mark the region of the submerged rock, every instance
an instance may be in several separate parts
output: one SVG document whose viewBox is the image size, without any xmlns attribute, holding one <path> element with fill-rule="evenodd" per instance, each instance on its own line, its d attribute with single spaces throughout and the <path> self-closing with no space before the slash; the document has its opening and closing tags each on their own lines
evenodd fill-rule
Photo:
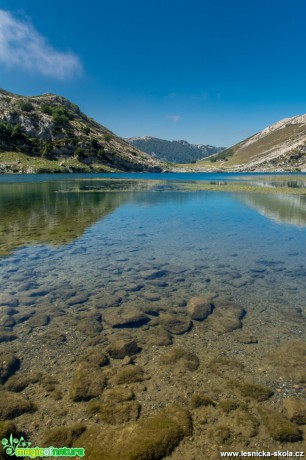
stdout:
<svg viewBox="0 0 306 460">
<path fill-rule="evenodd" d="M 100 427 L 93 427 L 85 431 L 74 444 L 74 446 L 84 447 L 86 451 L 86 460 L 95 460 L 101 458 L 101 452 L 103 452 L 103 460 L 144 460 L 146 459 L 157 460 L 169 455 L 184 437 L 192 434 L 192 426 L 190 414 L 187 410 L 170 407 L 149 418 L 142 419 L 138 422 L 130 424 L 124 428 Z"/>
<path fill-rule="evenodd" d="M 9 342 L 14 340 L 18 337 L 16 335 L 11 333 L 11 332 L 4 330 L 0 330 L 0 343 L 5 342 Z"/>
<path fill-rule="evenodd" d="M 143 370 L 139 366 L 133 365 L 127 365 L 120 369 L 119 369 L 112 379 L 112 382 L 117 385 L 124 384 L 129 384 L 133 383 L 142 382 L 144 379 L 144 374 Z"/>
<path fill-rule="evenodd" d="M 306 383 L 306 341 L 291 341 L 293 342 L 288 342 L 272 350 L 267 356 L 267 360 L 268 364 L 272 365 L 279 374 L 287 378 L 289 378 L 298 383 Z"/>
<path fill-rule="evenodd" d="M 195 296 L 197 297 L 192 297 L 189 301 L 187 305 L 187 312 L 193 321 L 194 320 L 201 321 L 205 320 L 212 311 L 214 304 L 211 297 L 209 296 L 206 297 L 202 296 Z"/>
<path fill-rule="evenodd" d="M 106 311 L 103 317 L 107 323 L 111 325 L 114 328 L 137 328 L 142 326 L 148 323 L 150 319 L 147 315 L 135 308 L 120 307 Z"/>
<path fill-rule="evenodd" d="M 82 294 L 80 294 L 73 296 L 69 297 L 66 301 L 67 305 L 72 306 L 74 305 L 86 303 L 88 301 L 90 294 L 86 293 Z"/>
<path fill-rule="evenodd" d="M 130 401 L 134 399 L 135 395 L 131 388 L 127 388 L 120 386 L 118 387 L 105 389 L 103 393 L 103 401 L 119 402 Z"/>
<path fill-rule="evenodd" d="M 0 350 L 0 382 L 3 383 L 20 368 L 20 361 L 13 353 L 5 351 L 6 350 Z"/>
<path fill-rule="evenodd" d="M 112 425 L 116 425 L 132 421 L 136 421 L 140 415 L 141 405 L 136 401 L 120 401 L 122 402 L 111 401 L 105 402 L 101 401 L 93 400 L 88 403 L 87 409 L 89 413 L 99 415 L 100 420 Z"/>
<path fill-rule="evenodd" d="M 210 397 L 203 393 L 196 393 L 198 394 L 194 394 L 191 399 L 191 404 L 192 408 L 196 408 L 204 406 L 213 406 L 217 405 L 215 403 Z"/>
<path fill-rule="evenodd" d="M 172 337 L 166 330 L 159 326 L 154 326 L 156 327 L 151 328 L 147 331 L 143 332 L 139 337 L 139 342 L 141 346 L 167 346 L 171 345 L 173 341 Z"/>
<path fill-rule="evenodd" d="M 210 316 L 207 321 L 207 325 L 216 332 L 221 334 L 231 332 L 237 329 L 242 327 L 241 319 L 245 316 L 246 312 L 244 308 L 230 301 L 224 301 L 220 302 L 215 301 L 215 308 L 213 312 Z"/>
<path fill-rule="evenodd" d="M 93 367 L 90 363 L 81 362 L 77 367 L 74 374 L 71 384 L 70 389 L 70 396 L 73 401 L 87 401 L 93 398 L 97 397 L 101 395 L 106 384 L 106 379 L 102 371 L 98 368 Z"/>
<path fill-rule="evenodd" d="M 14 437 L 17 433 L 17 430 L 15 425 L 13 422 L 9 421 L 0 421 L 0 439 L 6 438 L 12 434 Z"/>
<path fill-rule="evenodd" d="M 159 319 L 160 324 L 170 333 L 176 335 L 180 335 L 185 333 L 189 331 L 192 327 L 192 323 L 188 318 L 181 316 L 165 313 L 161 313 Z"/>
<path fill-rule="evenodd" d="M 97 347 L 97 348 L 92 349 L 87 353 L 80 358 L 80 364 L 81 362 L 85 365 L 89 365 L 93 367 L 94 368 L 99 368 L 105 366 L 109 364 L 109 359 L 101 348 Z"/>
<path fill-rule="evenodd" d="M 131 356 L 137 354 L 140 350 L 140 349 L 137 344 L 136 340 L 118 340 L 116 341 L 111 343 L 106 350 L 111 358 L 116 359 L 122 359 L 126 356 Z"/>
<path fill-rule="evenodd" d="M 0 319 L 0 327 L 8 328 L 11 329 L 16 323 L 16 321 L 13 316 L 7 315 L 2 315 Z"/>
<path fill-rule="evenodd" d="M 27 321 L 27 325 L 33 328 L 38 327 L 40 327 L 48 325 L 50 321 L 50 316 L 47 314 L 35 314 Z"/>
<path fill-rule="evenodd" d="M 238 343 L 247 344 L 257 344 L 258 342 L 257 338 L 251 335 L 241 334 L 242 335 L 237 335 L 236 338 L 235 338 Z"/>
<path fill-rule="evenodd" d="M 19 302 L 17 298 L 12 295 L 3 293 L 1 294 L 0 295 L 0 306 L 17 307 L 19 304 Z"/>
<path fill-rule="evenodd" d="M 11 419 L 16 417 L 24 413 L 29 412 L 34 412 L 36 409 L 33 403 L 21 396 L 11 392 L 4 390 L 0 390 L 0 418 L 5 420 L 6 419 Z"/>
<path fill-rule="evenodd" d="M 18 392 L 19 392 L 25 389 L 28 385 L 36 383 L 40 381 L 42 376 L 39 372 L 34 372 L 32 373 L 18 373 L 9 378 L 9 379 L 6 383 L 5 388 L 11 391 Z"/>
<path fill-rule="evenodd" d="M 91 335 L 94 336 L 98 334 L 102 331 L 103 327 L 101 321 L 102 321 L 102 317 L 100 313 L 94 310 L 87 312 L 83 312 L 77 316 L 77 318 L 76 329 L 81 332 L 87 335 Z"/>
<path fill-rule="evenodd" d="M 173 348 L 172 350 L 162 355 L 159 362 L 163 365 L 176 365 L 177 368 L 178 363 L 182 367 L 191 371 L 197 370 L 199 366 L 199 361 L 198 357 L 189 351 L 183 348 Z"/>
<path fill-rule="evenodd" d="M 60 446 L 71 447 L 73 443 L 87 428 L 82 424 L 76 424 L 71 426 L 64 426 L 53 428 L 47 431 L 43 438 L 42 443 L 42 447 L 56 446 Z"/>
<path fill-rule="evenodd" d="M 303 425 L 306 424 L 306 401 L 302 399 L 294 397 L 289 397 L 284 400 L 283 404 L 288 414 L 290 421 L 295 423 L 299 425 Z"/>
<path fill-rule="evenodd" d="M 274 392 L 271 388 L 264 386 L 256 384 L 249 383 L 245 383 L 240 386 L 240 391 L 243 397 L 249 397 L 258 401 L 264 401 L 268 399 L 272 396 L 273 396 Z"/>
<path fill-rule="evenodd" d="M 282 414 L 271 410 L 266 408 L 260 407 L 259 411 L 261 418 L 267 429 L 270 435 L 274 440 L 282 442 L 293 442 L 302 440 L 303 438 L 298 426 L 290 421 Z"/>
</svg>

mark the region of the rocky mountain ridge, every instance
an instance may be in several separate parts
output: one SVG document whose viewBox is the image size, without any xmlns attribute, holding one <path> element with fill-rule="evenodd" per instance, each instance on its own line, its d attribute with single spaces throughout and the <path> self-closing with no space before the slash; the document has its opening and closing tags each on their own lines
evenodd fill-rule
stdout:
<svg viewBox="0 0 306 460">
<path fill-rule="evenodd" d="M 161 171 L 164 167 L 155 159 L 129 144 L 106 128 L 80 111 L 79 107 L 63 97 L 49 93 L 38 96 L 20 96 L 0 89 L 0 172 L 37 172 L 33 163 L 37 164 L 39 172 L 51 171 L 55 172 L 94 171 Z"/>
</svg>

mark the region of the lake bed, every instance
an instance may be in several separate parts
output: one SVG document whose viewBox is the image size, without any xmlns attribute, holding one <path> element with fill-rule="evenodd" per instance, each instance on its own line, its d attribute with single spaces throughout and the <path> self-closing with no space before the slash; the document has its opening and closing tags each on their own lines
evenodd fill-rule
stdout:
<svg viewBox="0 0 306 460">
<path fill-rule="evenodd" d="M 141 440 L 153 428 L 151 452 L 164 445 L 158 458 L 169 456 L 174 459 L 220 458 L 219 450 L 304 450 L 305 423 L 297 423 L 292 408 L 297 401 L 305 399 L 306 365 L 305 319 L 306 253 L 306 175 L 302 174 L 133 174 L 84 176 L 4 176 L 0 178 L 0 255 L 1 354 L 10 365 L 6 373 L 2 370 L 2 398 L 9 396 L 10 409 L 3 409 L 1 418 L 13 421 L 18 432 L 24 432 L 35 445 L 55 445 L 59 441 L 86 447 L 89 459 L 98 457 L 92 446 L 92 438 L 102 445 L 112 436 L 123 437 L 129 426 L 134 432 L 133 445 L 139 458 L 145 458 L 146 449 Z M 106 449 L 105 459 L 114 458 L 126 445 L 117 441 Z M 167 429 L 160 427 L 159 415 L 169 418 Z M 58 437 L 58 428 L 67 436 Z"/>
</svg>

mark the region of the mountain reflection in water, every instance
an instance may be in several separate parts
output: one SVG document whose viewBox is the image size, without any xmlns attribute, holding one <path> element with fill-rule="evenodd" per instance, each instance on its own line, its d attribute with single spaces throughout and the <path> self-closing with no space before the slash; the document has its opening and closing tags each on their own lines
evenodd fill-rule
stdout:
<svg viewBox="0 0 306 460">
<path fill-rule="evenodd" d="M 164 203 L 185 203 L 191 200 L 215 200 L 218 207 L 219 193 L 197 189 L 197 181 L 180 182 L 161 180 L 128 180 L 124 179 L 110 180 L 77 180 L 24 183 L 0 183 L 0 232 L 1 236 L 0 245 L 0 255 L 9 255 L 16 247 L 32 244 L 49 244 L 55 246 L 66 244 L 71 242 L 78 238 L 91 226 L 115 211 L 120 205 L 135 204 L 142 206 L 152 206 Z M 260 214 L 274 221 L 301 227 L 306 226 L 306 196 L 275 193 L 248 193 L 232 193 L 227 195 L 234 201 L 238 201 L 255 210 Z M 224 181 L 221 192 L 226 192 L 228 187 Z M 299 180 L 298 187 L 303 183 Z M 270 182 L 271 188 L 275 185 Z"/>
</svg>

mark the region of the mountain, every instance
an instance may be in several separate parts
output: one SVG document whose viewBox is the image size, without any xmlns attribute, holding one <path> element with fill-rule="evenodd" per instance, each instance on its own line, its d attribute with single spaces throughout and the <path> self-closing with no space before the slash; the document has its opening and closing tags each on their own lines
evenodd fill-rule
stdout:
<svg viewBox="0 0 306 460">
<path fill-rule="evenodd" d="M 125 139 L 130 144 L 151 155 L 152 157 L 162 161 L 173 163 L 191 163 L 216 153 L 224 149 L 224 147 L 216 147 L 208 145 L 196 144 L 191 144 L 184 140 L 170 141 L 148 136 L 142 137 L 134 137 Z"/>
<path fill-rule="evenodd" d="M 262 131 L 247 139 L 215 155 L 206 162 L 201 162 L 201 166 L 210 165 L 215 164 L 220 169 L 236 171 L 293 171 L 306 170 L 306 115 L 301 115 L 290 118 L 286 118 L 273 124 Z"/>
<path fill-rule="evenodd" d="M 99 172 L 122 171 L 161 171 L 164 167 L 160 162 L 134 147 L 80 111 L 79 107 L 63 97 L 49 93 L 38 96 L 27 97 L 14 94 L 0 89 L 0 172 Z"/>
</svg>

